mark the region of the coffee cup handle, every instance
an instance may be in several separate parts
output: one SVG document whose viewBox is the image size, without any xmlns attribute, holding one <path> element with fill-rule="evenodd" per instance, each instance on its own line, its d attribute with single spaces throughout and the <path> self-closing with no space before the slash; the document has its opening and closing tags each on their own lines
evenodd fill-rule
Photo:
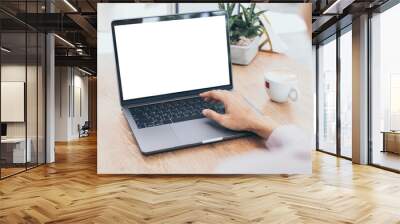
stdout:
<svg viewBox="0 0 400 224">
<path fill-rule="evenodd" d="M 298 97 L 298 91 L 294 88 L 292 88 L 289 93 L 289 98 L 293 101 L 297 101 Z"/>
</svg>

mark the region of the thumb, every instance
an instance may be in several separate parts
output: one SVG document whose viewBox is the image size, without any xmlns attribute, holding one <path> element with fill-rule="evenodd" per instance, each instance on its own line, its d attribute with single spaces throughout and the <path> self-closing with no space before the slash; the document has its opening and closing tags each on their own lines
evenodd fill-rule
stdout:
<svg viewBox="0 0 400 224">
<path fill-rule="evenodd" d="M 223 115 L 216 112 L 210 109 L 204 109 L 202 112 L 204 116 L 215 121 L 219 123 L 221 123 L 223 119 Z"/>
</svg>

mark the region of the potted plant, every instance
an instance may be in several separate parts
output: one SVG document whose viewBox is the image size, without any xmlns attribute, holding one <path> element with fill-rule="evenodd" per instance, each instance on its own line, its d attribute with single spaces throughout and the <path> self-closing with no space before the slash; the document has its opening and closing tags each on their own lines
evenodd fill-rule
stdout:
<svg viewBox="0 0 400 224">
<path fill-rule="evenodd" d="M 247 65 L 253 60 L 257 53 L 260 40 L 260 36 L 266 31 L 259 18 L 266 10 L 263 10 L 256 12 L 256 3 L 251 3 L 249 7 L 245 7 L 244 5 L 239 3 L 237 8 L 237 3 L 219 3 L 219 9 L 226 11 L 228 18 L 228 24 L 230 40 L 231 59 L 232 63 L 244 65 Z M 237 9 L 237 12 L 234 10 Z"/>
</svg>

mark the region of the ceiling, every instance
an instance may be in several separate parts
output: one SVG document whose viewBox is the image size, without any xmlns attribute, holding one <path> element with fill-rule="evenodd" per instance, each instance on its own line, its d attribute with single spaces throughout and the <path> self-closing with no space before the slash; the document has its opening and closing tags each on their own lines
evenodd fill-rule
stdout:
<svg viewBox="0 0 400 224">
<path fill-rule="evenodd" d="M 352 23 L 353 18 L 358 16 L 369 11 L 371 11 L 377 8 L 389 0 L 321 0 L 313 0 L 313 11 L 312 28 L 313 44 L 319 43 L 330 36 L 334 34 L 339 30 L 344 28 Z"/>
</svg>

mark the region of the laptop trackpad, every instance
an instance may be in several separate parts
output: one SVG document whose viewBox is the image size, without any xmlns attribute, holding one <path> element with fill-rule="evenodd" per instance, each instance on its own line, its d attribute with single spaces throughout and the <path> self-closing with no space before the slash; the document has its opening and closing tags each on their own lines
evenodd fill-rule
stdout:
<svg viewBox="0 0 400 224">
<path fill-rule="evenodd" d="M 135 133 L 136 138 L 140 141 L 138 141 L 140 148 L 143 153 L 150 153 L 164 149 L 168 148 L 172 148 L 176 146 L 179 142 L 177 138 L 173 132 L 173 130 L 170 125 L 164 125 L 160 126 L 152 127 L 148 128 L 140 129 Z"/>
<path fill-rule="evenodd" d="M 209 140 L 222 137 L 231 136 L 234 132 L 222 127 L 216 123 L 206 118 L 202 118 L 204 119 L 199 119 L 182 122 L 174 123 L 171 126 L 173 129 L 181 144 L 189 144 L 198 143 Z"/>
</svg>

